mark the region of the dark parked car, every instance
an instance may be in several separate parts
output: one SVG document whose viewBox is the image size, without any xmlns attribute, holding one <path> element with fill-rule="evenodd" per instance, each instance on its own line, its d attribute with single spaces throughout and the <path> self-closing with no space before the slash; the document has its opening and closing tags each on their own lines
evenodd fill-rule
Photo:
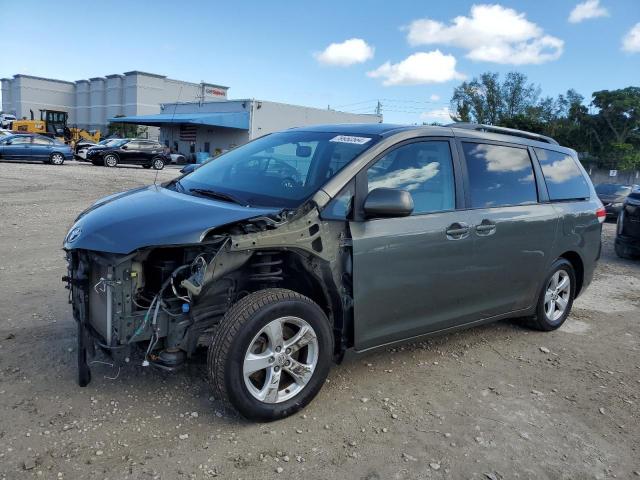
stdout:
<svg viewBox="0 0 640 480">
<path fill-rule="evenodd" d="M 53 139 L 41 135 L 25 134 L 18 134 L 0 137 L 0 160 L 6 160 L 29 161 L 38 161 L 55 165 L 62 165 L 64 161 L 73 159 L 73 153 L 70 147 Z"/>
<path fill-rule="evenodd" d="M 597 195 L 602 202 L 606 210 L 607 218 L 617 218 L 622 208 L 625 198 L 630 194 L 632 187 L 627 185 L 615 184 L 600 184 L 595 187 Z"/>
<path fill-rule="evenodd" d="M 512 317 L 524 317 L 532 328 L 547 331 L 559 328 L 568 317 L 574 299 L 590 284 L 599 255 L 605 211 L 575 153 L 550 138 L 515 130 L 464 124 L 447 127 L 407 127 L 381 124 L 316 126 L 267 135 L 220 156 L 190 173 L 160 186 L 144 187 L 103 198 L 80 214 L 64 240 L 68 263 L 67 282 L 78 327 L 78 381 L 83 387 L 91 380 L 87 357 L 97 345 L 117 363 L 132 358 L 136 344 L 145 352 L 143 364 L 173 371 L 185 363 L 199 345 L 208 348 L 207 371 L 217 396 L 250 418 L 263 421 L 290 416 L 312 400 L 326 380 L 332 360 L 339 360 L 348 348 L 360 351 Z"/>
<path fill-rule="evenodd" d="M 615 241 L 615 251 L 619 257 L 624 258 L 640 257 L 640 186 L 635 186 L 632 191 L 626 198 L 623 204 L 623 207 L 618 217 L 617 230 Z"/>
<path fill-rule="evenodd" d="M 74 150 L 75 154 L 75 158 L 78 160 L 87 161 L 86 154 L 89 148 L 97 146 L 105 145 L 111 142 L 123 139 L 117 138 L 108 138 L 100 140 L 98 143 L 85 139 L 80 139 L 75 145 Z"/>
<path fill-rule="evenodd" d="M 153 168 L 157 170 L 163 169 L 164 165 L 171 162 L 169 155 L 164 153 L 164 146 L 158 142 L 149 140 L 133 139 L 123 139 L 119 140 L 114 140 L 103 145 L 97 145 L 89 148 L 86 153 L 86 159 L 96 165 L 103 165 L 109 167 L 115 167 L 119 164 L 134 164 L 141 165 L 145 168 Z"/>
</svg>

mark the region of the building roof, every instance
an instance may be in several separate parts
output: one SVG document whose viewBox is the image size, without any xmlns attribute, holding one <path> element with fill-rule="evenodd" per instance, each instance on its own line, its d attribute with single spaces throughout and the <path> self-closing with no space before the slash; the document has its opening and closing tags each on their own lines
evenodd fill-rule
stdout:
<svg viewBox="0 0 640 480">
<path fill-rule="evenodd" d="M 214 113 L 175 113 L 171 114 L 167 113 L 151 115 L 143 115 L 123 117 L 116 117 L 108 119 L 109 122 L 120 123 L 127 123 L 154 126 L 159 126 L 171 124 L 185 124 L 213 126 L 245 130 L 249 130 L 249 112 L 218 112 Z"/>
<path fill-rule="evenodd" d="M 27 78 L 31 79 L 49 81 L 61 83 L 74 85 L 74 82 L 44 77 L 40 77 L 31 75 L 23 74 L 16 74 L 15 76 L 14 74 L 14 79 L 21 78 Z"/>
</svg>

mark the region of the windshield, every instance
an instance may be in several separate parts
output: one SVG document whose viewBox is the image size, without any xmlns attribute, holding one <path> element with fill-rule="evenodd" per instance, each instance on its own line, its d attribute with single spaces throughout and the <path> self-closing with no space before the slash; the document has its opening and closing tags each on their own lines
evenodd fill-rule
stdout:
<svg viewBox="0 0 640 480">
<path fill-rule="evenodd" d="M 266 136 L 235 149 L 210 161 L 180 180 L 180 185 L 192 193 L 200 193 L 204 190 L 209 190 L 235 198 L 248 205 L 294 208 L 311 196 L 331 178 L 361 153 L 377 142 L 378 136 L 362 135 L 350 136 L 327 132 L 290 131 L 278 133 Z"/>
<path fill-rule="evenodd" d="M 613 184 L 601 184 L 596 186 L 596 193 L 603 195 L 614 195 L 618 196 L 627 195 L 631 192 L 631 187 L 623 185 Z"/>
</svg>

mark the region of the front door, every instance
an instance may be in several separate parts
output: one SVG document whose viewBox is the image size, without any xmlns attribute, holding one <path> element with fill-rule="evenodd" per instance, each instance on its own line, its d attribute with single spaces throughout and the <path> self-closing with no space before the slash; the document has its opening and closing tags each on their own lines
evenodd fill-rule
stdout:
<svg viewBox="0 0 640 480">
<path fill-rule="evenodd" d="M 45 160 L 49 158 L 52 152 L 53 145 L 53 141 L 49 139 L 44 137 L 40 137 L 36 136 L 33 139 L 30 150 L 30 154 L 33 159 L 41 160 Z"/>
<path fill-rule="evenodd" d="M 413 141 L 392 149 L 359 174 L 358 183 L 366 182 L 368 191 L 379 187 L 399 188 L 411 192 L 415 209 L 410 217 L 368 219 L 350 222 L 353 247 L 353 279 L 355 347 L 360 350 L 450 327 L 467 321 L 474 308 L 463 299 L 475 287 L 469 266 L 473 248 L 473 239 L 468 228 L 470 219 L 467 212 L 455 208 L 462 203 L 460 182 L 456 182 L 455 148 L 453 143 L 446 139 Z"/>
<path fill-rule="evenodd" d="M 140 159 L 142 155 L 141 149 L 140 142 L 136 140 L 129 142 L 121 147 L 119 154 L 121 163 L 137 163 Z"/>
<path fill-rule="evenodd" d="M 558 214 L 550 203 L 540 203 L 540 197 L 545 194 L 544 189 L 538 187 L 529 150 L 524 146 L 462 140 L 459 144 L 462 151 L 462 166 L 467 170 L 466 180 L 467 204 L 474 245 L 473 263 L 478 286 L 475 291 L 475 298 L 469 298 L 476 304 L 479 316 L 486 318 L 527 308 L 535 302 L 541 282 L 548 267 L 558 224 Z M 539 176 L 539 183 L 545 181 Z"/>
</svg>

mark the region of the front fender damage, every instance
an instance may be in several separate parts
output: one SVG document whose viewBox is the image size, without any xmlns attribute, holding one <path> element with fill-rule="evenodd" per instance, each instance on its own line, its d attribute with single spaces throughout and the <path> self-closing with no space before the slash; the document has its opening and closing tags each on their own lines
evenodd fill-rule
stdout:
<svg viewBox="0 0 640 480">
<path fill-rule="evenodd" d="M 85 309 L 85 321 L 81 323 L 95 336 L 98 345 L 113 358 L 122 360 L 131 356 L 130 347 L 143 346 L 145 362 L 168 369 L 175 369 L 201 345 L 207 345 L 218 322 L 233 303 L 253 291 L 274 286 L 295 290 L 309 297 L 321 306 L 332 323 L 336 337 L 337 354 L 350 344 L 351 308 L 351 251 L 348 240 L 348 226 L 346 222 L 323 221 L 316 205 L 311 202 L 297 211 L 253 218 L 206 232 L 198 244 L 143 249 L 128 255 L 105 255 L 88 252 L 74 252 L 75 264 L 87 262 L 83 268 L 91 270 L 85 292 L 74 291 L 74 311 L 81 302 L 76 301 L 80 296 L 94 305 L 106 302 L 107 297 L 112 298 L 111 319 L 96 308 Z M 108 275 L 110 280 L 100 288 L 110 289 L 110 296 L 93 287 Z M 106 343 L 105 325 L 111 328 L 110 343 Z"/>
</svg>

